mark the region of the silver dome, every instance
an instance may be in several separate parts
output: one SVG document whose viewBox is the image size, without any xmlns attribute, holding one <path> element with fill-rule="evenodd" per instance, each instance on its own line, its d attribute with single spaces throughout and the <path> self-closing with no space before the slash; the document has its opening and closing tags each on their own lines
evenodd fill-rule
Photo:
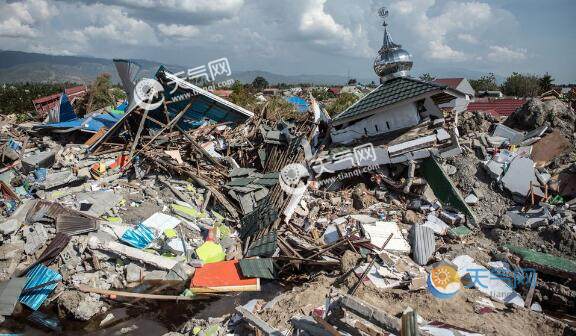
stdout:
<svg viewBox="0 0 576 336">
<path fill-rule="evenodd" d="M 378 53 L 379 54 L 374 61 L 374 70 L 382 82 L 395 77 L 407 76 L 412 67 L 413 63 L 411 54 L 405 50 L 401 48 L 401 45 L 394 43 L 387 31 L 387 25 L 385 21 L 383 24 L 384 28 L 384 35 L 383 44 Z M 381 17 L 386 18 L 388 14 L 386 10 L 381 9 L 380 14 Z"/>
</svg>

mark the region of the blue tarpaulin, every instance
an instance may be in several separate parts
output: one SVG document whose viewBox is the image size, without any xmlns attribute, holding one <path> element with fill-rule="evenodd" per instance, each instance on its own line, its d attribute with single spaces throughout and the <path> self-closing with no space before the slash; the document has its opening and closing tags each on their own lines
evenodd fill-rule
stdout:
<svg viewBox="0 0 576 336">
<path fill-rule="evenodd" d="M 114 124 L 120 120 L 123 115 L 120 110 L 119 113 L 110 112 L 96 113 L 84 118 L 78 118 L 62 122 L 51 123 L 35 126 L 35 128 L 40 129 L 65 130 L 70 131 L 79 130 L 92 133 L 95 133 L 103 127 L 111 128 Z"/>
<path fill-rule="evenodd" d="M 308 110 L 309 106 L 308 102 L 304 99 L 300 97 L 296 96 L 293 96 L 285 98 L 287 101 L 295 106 L 299 112 L 305 112 Z"/>
<path fill-rule="evenodd" d="M 123 235 L 119 239 L 125 242 L 134 247 L 141 249 L 145 248 L 153 241 L 154 237 L 154 232 L 149 228 L 142 224 L 140 224 L 134 228 L 131 228 L 125 231 Z"/>
</svg>

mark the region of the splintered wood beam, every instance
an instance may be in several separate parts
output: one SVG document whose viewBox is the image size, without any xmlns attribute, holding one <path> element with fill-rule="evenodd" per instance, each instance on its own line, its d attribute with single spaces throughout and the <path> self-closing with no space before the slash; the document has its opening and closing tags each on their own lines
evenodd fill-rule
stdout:
<svg viewBox="0 0 576 336">
<path fill-rule="evenodd" d="M 132 158 L 135 151 L 137 145 L 140 139 L 141 134 L 144 127 L 145 122 L 148 115 L 149 110 L 145 109 L 141 118 L 138 130 L 133 141 L 129 155 L 130 160 Z"/>
<path fill-rule="evenodd" d="M 174 127 L 179 130 L 184 137 L 191 143 L 194 148 L 195 149 L 205 157 L 210 162 L 216 166 L 216 168 L 225 169 L 225 167 L 217 161 L 203 148 L 186 132 L 179 126 L 177 125 Z"/>
<path fill-rule="evenodd" d="M 144 150 L 157 138 L 168 129 L 170 128 L 178 122 L 185 114 L 192 104 L 192 100 L 181 112 L 164 127 L 145 144 L 135 155 L 140 153 Z"/>
<path fill-rule="evenodd" d="M 166 170 L 171 170 L 181 175 L 184 175 L 189 177 L 197 184 L 211 192 L 217 202 L 221 204 L 230 214 L 234 219 L 239 218 L 238 212 L 234 206 L 229 202 L 225 196 L 207 181 L 188 170 L 174 165 L 150 154 L 143 153 L 144 156 L 154 162 L 158 165 Z"/>
</svg>

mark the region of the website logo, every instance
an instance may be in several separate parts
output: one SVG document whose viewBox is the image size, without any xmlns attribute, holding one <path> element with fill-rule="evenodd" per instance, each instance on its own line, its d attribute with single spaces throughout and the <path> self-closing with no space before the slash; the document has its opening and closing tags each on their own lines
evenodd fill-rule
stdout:
<svg viewBox="0 0 576 336">
<path fill-rule="evenodd" d="M 146 110 L 153 110 L 159 107 L 163 103 L 164 99 L 163 93 L 164 89 L 160 82 L 154 79 L 146 78 L 142 78 L 136 85 L 134 89 L 134 99 L 137 105 Z"/>
<path fill-rule="evenodd" d="M 291 195 L 296 194 L 302 193 L 306 189 L 307 183 L 304 179 L 309 177 L 308 169 L 303 164 L 297 163 L 292 163 L 282 168 L 279 175 L 279 182 L 281 187 L 286 193 Z"/>
<path fill-rule="evenodd" d="M 448 263 L 442 261 L 433 265 L 433 266 L 428 276 L 427 283 L 427 287 L 431 294 L 440 299 L 450 299 L 462 288 L 462 284 L 456 268 Z"/>
</svg>

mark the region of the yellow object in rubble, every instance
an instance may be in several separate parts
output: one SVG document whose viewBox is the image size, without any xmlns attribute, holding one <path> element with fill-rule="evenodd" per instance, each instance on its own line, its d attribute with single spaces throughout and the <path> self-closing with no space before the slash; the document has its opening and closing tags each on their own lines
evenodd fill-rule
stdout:
<svg viewBox="0 0 576 336">
<path fill-rule="evenodd" d="M 167 238 L 173 238 L 177 237 L 177 233 L 176 230 L 172 229 L 166 229 L 165 231 L 164 229 L 164 234 L 165 234 Z"/>
<path fill-rule="evenodd" d="M 196 249 L 196 253 L 198 257 L 204 264 L 211 263 L 219 262 L 225 260 L 226 255 L 221 245 L 218 244 L 211 241 L 206 241 L 200 246 Z"/>
</svg>

